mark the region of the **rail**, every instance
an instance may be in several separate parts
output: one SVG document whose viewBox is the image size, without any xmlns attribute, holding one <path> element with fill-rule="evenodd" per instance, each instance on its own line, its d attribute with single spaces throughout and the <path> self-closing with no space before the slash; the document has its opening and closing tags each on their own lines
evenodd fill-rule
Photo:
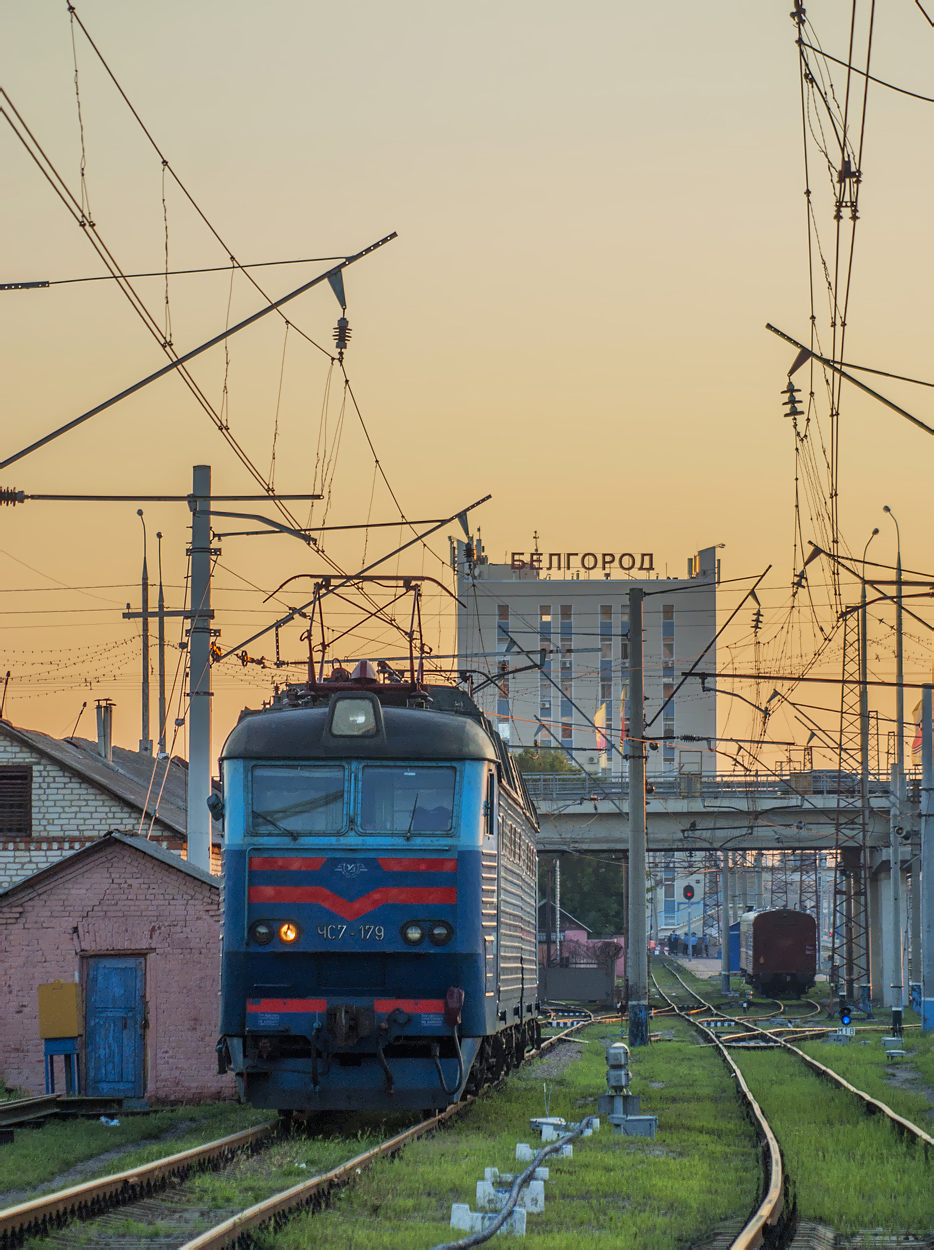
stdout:
<svg viewBox="0 0 934 1250">
<path fill-rule="evenodd" d="M 662 991 L 653 975 L 652 980 L 656 990 L 675 1013 L 705 1035 L 715 1047 L 736 1081 L 740 1095 L 766 1147 L 763 1153 L 764 1195 L 755 1210 L 730 1245 L 730 1250 L 753 1250 L 764 1243 L 771 1232 L 780 1226 L 784 1209 L 785 1181 L 781 1151 L 776 1137 L 759 1105 L 745 1081 L 742 1073 L 716 1034 L 691 1016 L 679 1010 L 676 1004 Z M 666 964 L 666 969 L 680 981 L 679 977 Z M 694 994 L 682 981 L 685 989 Z"/>
<path fill-rule="evenodd" d="M 100 1097 L 74 1096 L 58 1093 L 0 1102 L 0 1127 L 8 1128 L 55 1116 L 76 1115 L 88 1115 L 92 1116 L 123 1110 L 123 1099 L 118 1097 Z"/>
<path fill-rule="evenodd" d="M 171 1179 L 182 1178 L 199 1168 L 226 1161 L 243 1149 L 250 1149 L 277 1131 L 276 1123 L 267 1123 L 130 1170 L 78 1185 L 0 1211 L 0 1247 L 6 1250 L 21 1244 L 25 1237 L 65 1223 L 74 1218 L 87 1218 L 151 1192 Z M 382 1157 L 396 1153 L 412 1141 L 439 1128 L 474 1102 L 472 1096 L 452 1105 L 443 1112 L 403 1132 L 322 1175 L 303 1182 L 250 1207 L 186 1243 L 182 1250 L 214 1250 L 235 1244 L 244 1234 L 301 1207 L 319 1204 L 329 1189 L 353 1181 L 360 1171 Z M 547 1039 L 526 1054 L 526 1058 L 538 1057 L 581 1028 L 612 1016 L 591 1016 Z"/>
<path fill-rule="evenodd" d="M 898 1114 L 886 1104 L 854 1086 L 838 1074 L 773 1032 L 759 1027 L 751 1021 L 741 1020 L 737 1023 L 746 1023 L 750 1031 L 761 1034 L 772 1042 L 796 1055 L 808 1066 L 819 1075 L 830 1080 L 862 1101 L 867 1111 L 873 1114 L 882 1113 L 901 1133 L 906 1134 L 923 1144 L 926 1149 L 934 1146 L 934 1139 L 921 1128 Z M 716 1015 L 723 1016 L 723 1012 L 714 1007 L 686 984 L 676 971 L 667 969 L 696 1000 Z"/>
<path fill-rule="evenodd" d="M 63 1224 L 76 1217 L 86 1217 L 131 1200 L 174 1178 L 181 1178 L 200 1167 L 232 1157 L 241 1150 L 250 1148 L 277 1129 L 277 1124 L 267 1123 L 132 1169 L 70 1187 L 30 1201 L 0 1210 L 0 1247 L 15 1247 L 29 1234 Z"/>
</svg>

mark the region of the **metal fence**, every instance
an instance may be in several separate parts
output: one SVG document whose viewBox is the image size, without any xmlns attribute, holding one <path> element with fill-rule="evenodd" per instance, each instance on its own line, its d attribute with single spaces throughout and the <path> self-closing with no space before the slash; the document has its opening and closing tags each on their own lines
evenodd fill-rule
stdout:
<svg viewBox="0 0 934 1250">
<path fill-rule="evenodd" d="M 808 771 L 738 774 L 695 774 L 677 773 L 649 775 L 650 793 L 662 797 L 701 798 L 720 798 L 730 794 L 740 796 L 759 795 L 778 796 L 799 794 L 806 795 L 859 795 L 860 779 L 856 773 L 839 774 L 836 770 Z M 546 774 L 525 774 L 525 780 L 531 796 L 537 803 L 628 799 L 629 785 L 627 778 L 564 773 Z M 874 771 L 869 778 L 870 797 L 888 797 L 890 786 L 888 775 Z M 908 775 L 909 797 L 914 785 L 920 785 L 920 770 L 913 770 Z"/>
</svg>

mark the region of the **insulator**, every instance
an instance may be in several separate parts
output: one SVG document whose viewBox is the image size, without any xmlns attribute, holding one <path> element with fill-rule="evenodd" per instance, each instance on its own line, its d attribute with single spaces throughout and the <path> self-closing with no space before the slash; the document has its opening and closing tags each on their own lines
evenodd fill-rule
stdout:
<svg viewBox="0 0 934 1250">
<path fill-rule="evenodd" d="M 333 332 L 336 347 L 342 351 L 346 349 L 351 336 L 351 332 L 347 318 L 340 317 Z"/>
<path fill-rule="evenodd" d="M 5 506 L 14 506 L 25 501 L 25 493 L 22 491 L 18 491 L 14 488 L 0 488 L 0 505 Z"/>
</svg>

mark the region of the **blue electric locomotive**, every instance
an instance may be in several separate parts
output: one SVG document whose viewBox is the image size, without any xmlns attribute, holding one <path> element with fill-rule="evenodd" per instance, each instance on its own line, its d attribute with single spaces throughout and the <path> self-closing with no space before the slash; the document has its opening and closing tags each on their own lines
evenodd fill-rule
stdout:
<svg viewBox="0 0 934 1250">
<path fill-rule="evenodd" d="M 535 809 L 501 739 L 470 698 L 457 688 L 379 679 L 370 665 L 362 663 L 353 676 L 337 669 L 331 679 L 291 688 L 268 710 L 245 712 L 224 746 L 222 757 L 226 852 L 220 1068 L 234 1071 L 242 1099 L 277 1111 L 442 1107 L 507 1070 L 540 1038 L 537 959 Z"/>
</svg>

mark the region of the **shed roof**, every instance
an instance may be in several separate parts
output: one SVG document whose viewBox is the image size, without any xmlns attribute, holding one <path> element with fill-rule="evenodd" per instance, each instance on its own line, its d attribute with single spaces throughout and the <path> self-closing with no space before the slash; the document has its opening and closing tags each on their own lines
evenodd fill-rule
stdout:
<svg viewBox="0 0 934 1250">
<path fill-rule="evenodd" d="M 0 901 L 4 901 L 25 888 L 31 888 L 81 860 L 93 858 L 116 842 L 161 862 L 216 889 L 220 888 L 220 879 L 183 859 L 177 853 L 167 850 L 151 840 L 135 836 L 113 833 L 108 834 L 79 850 L 67 855 L 0 892 Z"/>
<path fill-rule="evenodd" d="M 167 761 L 117 747 L 113 747 L 113 763 L 98 754 L 97 744 L 81 738 L 59 740 L 37 731 L 15 727 L 7 721 L 0 719 L 0 733 L 39 753 L 94 786 L 150 817 L 155 815 L 160 823 L 184 837 L 187 833 L 187 764 L 175 757 Z"/>
</svg>

